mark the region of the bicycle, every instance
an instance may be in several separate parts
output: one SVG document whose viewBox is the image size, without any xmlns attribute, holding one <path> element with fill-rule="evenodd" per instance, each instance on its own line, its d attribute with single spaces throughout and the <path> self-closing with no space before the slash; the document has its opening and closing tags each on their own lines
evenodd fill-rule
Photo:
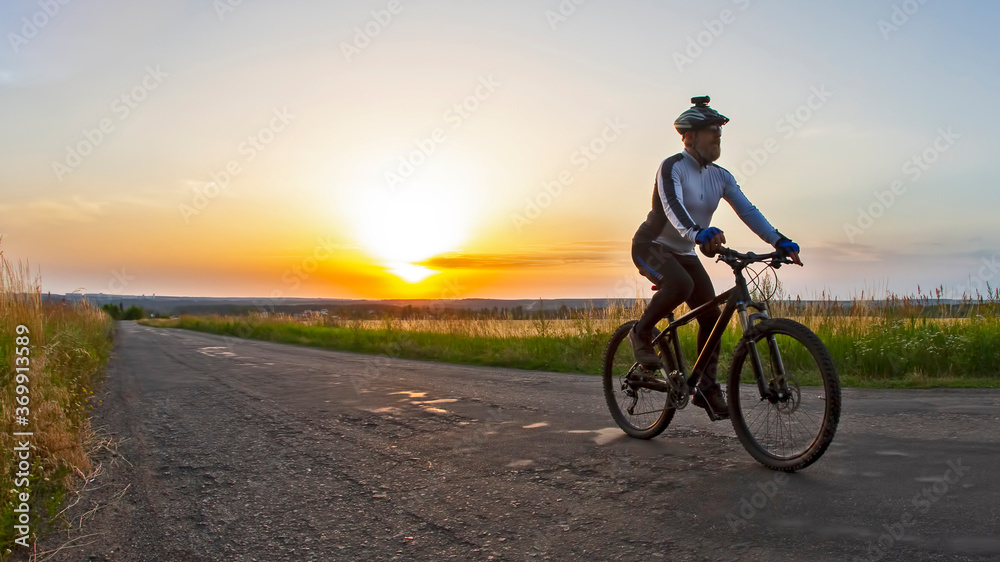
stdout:
<svg viewBox="0 0 1000 562">
<path fill-rule="evenodd" d="M 770 318 L 766 295 L 756 302 L 752 297 L 743 272 L 753 263 L 776 269 L 793 262 L 782 253 L 761 254 L 743 253 L 723 248 L 716 259 L 732 266 L 736 281 L 735 286 L 677 319 L 672 312 L 665 317 L 669 324 L 661 333 L 654 328 L 653 344 L 660 359 L 660 368 L 651 371 L 635 362 L 626 337 L 636 321 L 626 322 L 615 331 L 605 352 L 603 370 L 605 399 L 617 425 L 633 438 L 648 439 L 656 437 L 668 427 L 676 411 L 685 407 L 694 393 L 698 393 L 702 369 L 709 359 L 705 349 L 715 349 L 734 314 L 738 314 L 743 332 L 732 355 L 727 384 L 729 415 L 735 431 L 744 448 L 759 462 L 771 469 L 790 472 L 805 468 L 820 458 L 832 442 L 839 421 L 841 402 L 839 378 L 830 354 L 820 339 L 806 326 L 787 318 Z M 725 306 L 704 347 L 699 353 L 690 376 L 686 375 L 677 329 L 725 302 Z M 713 422 L 724 418 L 708 406 L 706 410 Z"/>
</svg>

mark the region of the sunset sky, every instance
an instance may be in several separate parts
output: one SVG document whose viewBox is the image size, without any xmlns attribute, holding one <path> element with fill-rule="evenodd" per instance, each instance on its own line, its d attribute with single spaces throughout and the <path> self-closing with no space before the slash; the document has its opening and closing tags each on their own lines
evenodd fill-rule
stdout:
<svg viewBox="0 0 1000 562">
<path fill-rule="evenodd" d="M 1000 120 L 995 106 L 1000 86 L 999 6 L 985 2 L 892 1 L 796 2 L 718 0 L 710 2 L 374 0 L 348 2 L 235 0 L 79 1 L 5 1 L 0 8 L 0 101 L 5 124 L 0 130 L 0 251 L 41 271 L 43 291 L 159 295 L 366 298 L 486 298 L 631 297 L 648 288 L 629 260 L 630 238 L 649 210 L 654 175 L 660 162 L 683 148 L 671 124 L 693 95 L 712 95 L 712 106 L 733 120 L 724 130 L 721 165 L 734 173 L 746 194 L 775 226 L 801 245 L 804 268 L 782 268 L 780 277 L 791 294 L 854 296 L 865 290 L 907 293 L 942 285 L 952 294 L 1000 283 L 1000 192 L 996 175 Z M 734 249 L 768 251 L 724 202 L 714 218 Z M 704 259 L 719 291 L 733 282 L 727 267 Z"/>
</svg>

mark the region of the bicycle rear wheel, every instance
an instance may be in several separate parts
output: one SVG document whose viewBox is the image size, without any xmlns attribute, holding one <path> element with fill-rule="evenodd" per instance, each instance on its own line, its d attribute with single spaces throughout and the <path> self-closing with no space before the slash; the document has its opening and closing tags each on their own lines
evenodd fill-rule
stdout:
<svg viewBox="0 0 1000 562">
<path fill-rule="evenodd" d="M 675 409 L 667 407 L 667 394 L 627 384 L 626 377 L 632 370 L 637 368 L 632 352 L 632 348 L 627 339 L 628 333 L 637 322 L 631 321 L 620 326 L 613 335 L 605 352 L 603 370 L 603 382 L 605 397 L 610 411 L 617 425 L 630 436 L 642 439 L 649 439 L 661 434 L 667 427 L 675 414 Z M 658 330 L 654 329 L 654 337 L 658 334 Z M 658 371 L 658 376 L 663 376 L 662 371 Z"/>
<path fill-rule="evenodd" d="M 778 318 L 761 321 L 745 334 L 734 353 L 730 369 L 728 388 L 731 417 L 735 432 L 746 449 L 754 458 L 769 468 L 790 472 L 804 468 L 819 459 L 832 442 L 839 420 L 841 403 L 839 379 L 830 354 L 819 338 L 805 326 L 789 319 Z M 751 345 L 757 350 L 768 395 L 762 399 L 752 362 Z"/>
</svg>

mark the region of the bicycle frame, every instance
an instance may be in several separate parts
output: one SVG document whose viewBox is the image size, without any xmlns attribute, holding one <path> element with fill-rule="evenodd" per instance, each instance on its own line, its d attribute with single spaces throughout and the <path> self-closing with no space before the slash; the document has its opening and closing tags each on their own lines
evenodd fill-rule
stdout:
<svg viewBox="0 0 1000 562">
<path fill-rule="evenodd" d="M 667 358 L 668 365 L 663 366 L 669 369 L 671 358 L 675 361 L 678 372 L 686 378 L 689 390 L 695 390 L 701 381 L 702 373 L 709 360 L 709 355 L 705 350 L 714 349 L 721 343 L 723 334 L 734 314 L 739 313 L 742 329 L 744 334 L 758 321 L 769 317 L 766 303 L 753 301 L 742 271 L 745 266 L 736 266 L 734 270 L 737 285 L 675 320 L 672 312 L 665 317 L 670 324 L 652 340 L 653 344 L 672 356 Z M 716 310 L 721 303 L 726 303 L 703 348 L 699 352 L 690 376 L 686 375 L 683 356 L 676 330 L 705 314 L 713 306 Z M 762 364 L 756 346 L 749 346 L 750 357 L 762 400 L 770 398 L 772 393 L 765 382 Z M 784 368 L 780 360 L 776 340 L 772 337 L 768 337 L 768 344 L 781 385 L 779 393 L 784 391 Z M 748 308 L 758 311 L 748 315 Z"/>
</svg>

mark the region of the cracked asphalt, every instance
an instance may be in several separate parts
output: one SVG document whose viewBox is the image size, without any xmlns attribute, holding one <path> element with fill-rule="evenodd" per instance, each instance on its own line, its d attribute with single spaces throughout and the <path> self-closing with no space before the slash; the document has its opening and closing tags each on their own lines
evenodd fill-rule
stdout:
<svg viewBox="0 0 1000 562">
<path fill-rule="evenodd" d="M 891 391 L 844 390 L 842 421 L 834 443 L 822 459 L 799 474 L 784 475 L 759 466 L 742 448 L 728 422 L 711 423 L 697 407 L 680 410 L 664 435 L 650 441 L 633 440 L 616 428 L 605 406 L 599 377 L 432 363 L 245 340 L 123 322 L 92 424 L 118 442 L 117 456 L 101 453 L 102 473 L 70 511 L 71 531 L 55 531 L 37 545 L 40 560 L 176 561 L 473 560 L 1000 560 L 1000 489 L 996 479 L 1000 438 L 1000 392 L 993 390 Z"/>
</svg>

